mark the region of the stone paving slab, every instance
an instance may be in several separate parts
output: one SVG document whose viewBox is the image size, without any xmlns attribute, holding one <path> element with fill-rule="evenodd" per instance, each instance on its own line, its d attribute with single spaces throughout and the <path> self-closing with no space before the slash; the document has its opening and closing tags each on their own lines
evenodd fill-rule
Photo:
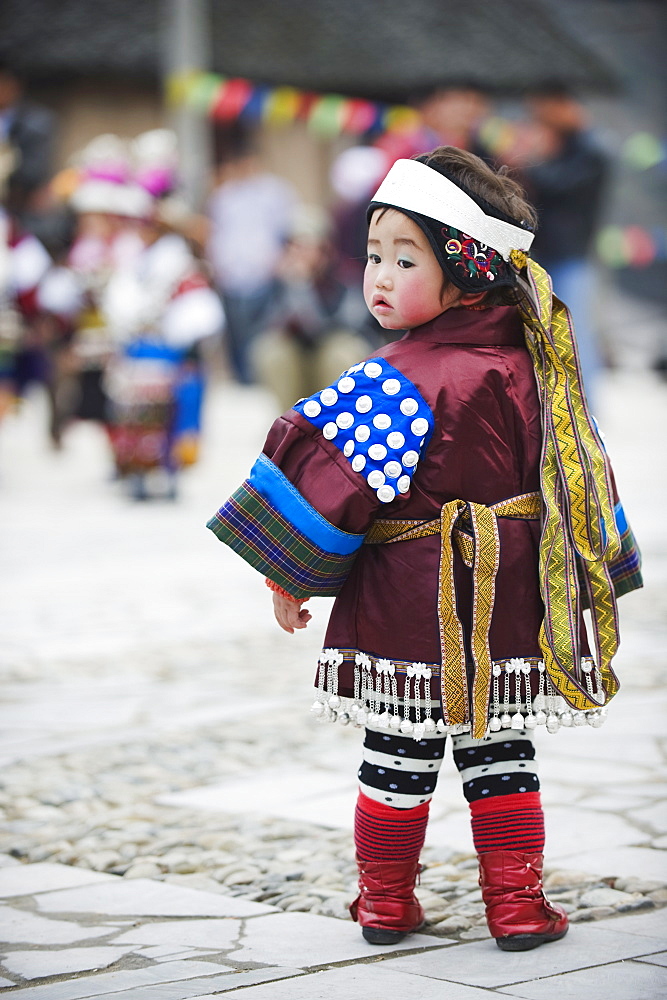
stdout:
<svg viewBox="0 0 667 1000">
<path fill-rule="evenodd" d="M 586 809 L 610 813 L 616 813 L 619 803 L 619 797 L 616 791 L 612 792 L 602 789 L 599 794 L 586 795 L 584 800 Z M 650 804 L 651 800 L 645 795 L 628 793 L 623 795 L 622 800 L 624 811 L 628 811 L 633 818 L 637 815 L 637 810 Z M 543 800 L 548 797 L 544 796 Z"/>
<path fill-rule="evenodd" d="M 660 719 L 664 720 L 667 710 L 667 697 L 660 691 L 653 692 L 651 698 L 656 698 L 647 714 L 645 693 L 623 688 L 622 700 L 624 716 L 636 711 L 646 726 L 643 732 L 633 733 L 632 741 L 619 739 L 627 719 L 618 719 L 611 710 L 603 726 L 598 729 L 583 727 L 559 732 L 554 741 L 557 745 L 567 768 L 576 765 L 582 754 L 589 760 L 603 762 L 616 761 L 645 768 L 662 759 L 662 754 L 656 752 L 656 745 L 660 731 Z M 611 784 L 611 775 L 607 774 L 605 784 Z M 544 735 L 544 741 L 552 739 L 551 735 Z"/>
<path fill-rule="evenodd" d="M 356 788 L 355 782 L 339 770 L 295 767 L 259 769 L 236 780 L 227 780 L 214 785 L 159 796 L 157 801 L 161 804 L 186 808 L 199 808 L 216 811 L 244 813 L 257 810 L 274 815 L 285 815 L 285 804 L 291 800 L 303 803 L 312 810 L 312 801 L 326 798 L 326 792 L 338 790 L 342 786 L 351 785 Z M 294 790 L 291 796 L 285 796 L 286 787 Z M 319 811 L 310 811 L 310 817 L 319 816 Z M 350 816 L 354 806 L 353 798 Z"/>
<path fill-rule="evenodd" d="M 372 963 L 314 973 L 295 980 L 273 983 L 243 990 L 239 995 L 239 1000 L 381 1000 L 458 1000 L 490 1000 L 488 991 L 455 983 L 447 983 L 445 992 L 443 983 L 399 971 L 384 965 Z M 203 996 L 198 1000 L 215 1000 L 215 994 Z M 121 995 L 116 1000 L 132 1000 Z"/>
<path fill-rule="evenodd" d="M 527 1000 L 581 1000 L 585 997 L 608 1000 L 663 1000 L 667 995 L 667 971 L 636 962 L 620 962 L 553 977 L 549 977 L 533 982 L 521 984 L 503 989 L 501 993 Z"/>
<path fill-rule="evenodd" d="M 113 882 L 87 887 L 52 892 L 38 896 L 36 902 L 41 911 L 55 913 L 102 913 L 109 915 L 218 917 L 242 918 L 276 912 L 276 908 L 266 904 L 261 904 L 234 897 L 174 886 L 142 878 L 125 881 L 119 877 L 115 877 Z"/>
<path fill-rule="evenodd" d="M 636 960 L 645 963 L 667 967 L 667 951 L 653 955 L 643 957 Z"/>
<path fill-rule="evenodd" d="M 662 801 L 634 811 L 633 818 L 640 822 L 649 826 L 655 833 L 662 834 L 667 833 L 667 800 L 663 799 Z"/>
<path fill-rule="evenodd" d="M 602 877 L 632 876 L 642 879 L 663 881 L 667 880 L 667 853 L 653 849 L 635 846 L 614 847 L 610 845 L 603 849 L 598 849 L 569 854 L 557 854 L 550 852 L 550 845 L 556 848 L 556 840 L 550 840 L 547 846 L 547 863 L 553 866 L 556 862 L 559 867 L 568 868 L 594 873 Z M 603 829 L 604 825 L 598 816 L 599 829 Z"/>
<path fill-rule="evenodd" d="M 563 940 L 535 950 L 521 953 L 501 953 L 493 941 L 487 941 L 460 945 L 445 952 L 430 952 L 416 956 L 401 956 L 391 961 L 392 968 L 437 979 L 488 988 L 499 987 L 547 976 L 559 975 L 596 964 L 601 964 L 658 952 L 664 948 L 654 937 L 624 934 L 611 929 L 611 922 L 606 922 L 604 929 L 599 926 L 576 925 Z"/>
<path fill-rule="evenodd" d="M 288 964 L 298 967 L 313 967 L 356 959 L 376 957 L 385 953 L 423 948 L 442 948 L 456 943 L 448 939 L 419 934 L 411 935 L 398 944 L 391 946 L 370 946 L 362 937 L 358 925 L 322 916 L 296 912 L 261 918 L 246 922 L 244 935 L 240 948 L 226 955 L 227 960 L 242 963 Z"/>
<path fill-rule="evenodd" d="M 5 898 L 29 895 L 67 888 L 115 881 L 115 876 L 56 863 L 36 863 L 25 865 L 0 868 L 0 898 Z"/>
<path fill-rule="evenodd" d="M 240 920 L 220 919 L 199 920 L 198 919 L 149 923 L 133 928 L 115 939 L 113 944 L 153 945 L 203 948 L 214 949 L 218 951 L 229 949 L 236 943 L 243 927 Z"/>
<path fill-rule="evenodd" d="M 246 996 L 246 987 L 251 987 L 255 985 L 303 975 L 302 971 L 298 969 L 273 968 L 251 970 L 244 972 L 231 971 L 221 975 L 175 983 L 166 983 L 152 986 L 136 987 L 126 991 L 112 994 L 111 1000 L 198 1000 L 202 997 L 218 997 L 224 994 L 241 990 L 240 997 Z M 89 1000 L 109 1000 L 109 994 L 99 994 L 90 996 Z"/>
<path fill-rule="evenodd" d="M 582 852 L 582 848 L 595 843 L 595 850 L 601 854 L 607 850 L 625 846 L 640 844 L 646 840 L 646 834 L 622 817 L 611 813 L 605 816 L 603 823 L 598 812 L 586 809 L 584 803 L 579 803 L 575 822 L 573 822 L 572 809 L 565 806 L 550 806 L 545 812 L 545 828 L 547 844 L 547 860 L 551 862 L 559 858 Z M 587 866 L 581 870 L 588 870 Z"/>
<path fill-rule="evenodd" d="M 620 916 L 611 920 L 600 921 L 597 926 L 629 934 L 636 934 L 648 937 L 655 937 L 667 944 L 667 907 L 653 912 L 633 915 Z"/>
<path fill-rule="evenodd" d="M 333 787 L 331 794 L 321 791 L 325 786 L 321 786 L 320 793 L 309 798 L 298 801 L 286 797 L 284 803 L 275 809 L 273 814 L 282 818 L 298 822 L 311 823 L 316 815 L 318 824 L 332 829 L 351 830 L 358 791 L 358 782 L 349 776 L 357 773 L 352 769 L 347 776 L 343 776 L 339 788 Z M 290 787 L 288 783 L 285 788 L 286 793 Z"/>
<path fill-rule="evenodd" d="M 434 818 L 428 821 L 425 844 L 451 848 L 456 851 L 467 853 L 472 853 L 473 845 L 470 827 L 470 819 L 467 807 L 465 811 L 454 808 L 449 811 L 445 809 L 440 810 L 443 814 L 442 818 L 436 818 L 438 812 L 434 809 Z M 441 790 L 437 788 L 436 793 Z"/>
<path fill-rule="evenodd" d="M 554 781 L 581 785 L 583 776 L 585 784 L 593 788 L 599 786 L 604 787 L 613 784 L 609 759 L 594 759 L 585 757 L 585 747 L 581 747 L 581 755 L 578 747 L 561 744 L 561 740 L 568 740 L 569 733 L 560 734 L 554 736 L 538 732 L 536 742 L 538 766 L 540 781 L 546 785 Z M 644 765 L 626 762 L 618 750 L 613 759 L 613 772 L 617 782 L 633 783 L 645 780 L 650 772 Z M 609 708 L 610 716 L 614 709 L 622 715 L 624 711 L 619 704 L 613 705 Z M 585 776 L 581 774 L 582 757 L 586 760 Z M 576 740 L 579 730 L 579 726 L 572 731 L 572 740 Z M 543 752 L 547 747 L 554 752 Z M 546 745 L 547 736 L 552 742 Z M 664 717 L 661 726 L 664 730 Z M 604 724 L 609 724 L 610 718 Z"/>
<path fill-rule="evenodd" d="M 218 976 L 224 967 L 215 963 L 185 960 L 137 969 L 120 970 L 47 984 L 23 988 L 15 993 L 22 1000 L 86 1000 L 93 997 L 106 997 L 138 988 L 154 985 L 179 983 L 182 990 L 183 1000 L 188 996 L 195 996 L 199 994 L 186 994 L 184 981 L 195 980 L 208 980 L 210 990 L 212 981 L 209 977 Z"/>
<path fill-rule="evenodd" d="M 14 867 L 21 864 L 22 862 L 12 856 L 4 853 L 0 853 L 0 869 L 7 867 Z"/>
<path fill-rule="evenodd" d="M 77 942 L 109 935 L 110 931 L 109 927 L 84 927 L 71 921 L 46 918 L 30 912 L 7 906 L 0 905 L 0 936 L 4 944 L 20 943 L 41 946 L 54 946 L 72 944 Z"/>
<path fill-rule="evenodd" d="M 177 945 L 135 945 L 133 950 L 136 954 L 140 954 L 142 958 L 149 958 L 158 962 L 163 961 L 173 961 L 188 958 L 204 958 L 217 953 L 219 949 L 189 947 L 183 948 Z"/>
<path fill-rule="evenodd" d="M 41 951 L 34 950 L 7 952 L 2 959 L 2 965 L 9 972 L 28 980 L 71 974 L 106 968 L 133 951 L 133 947 L 107 946 Z"/>
</svg>

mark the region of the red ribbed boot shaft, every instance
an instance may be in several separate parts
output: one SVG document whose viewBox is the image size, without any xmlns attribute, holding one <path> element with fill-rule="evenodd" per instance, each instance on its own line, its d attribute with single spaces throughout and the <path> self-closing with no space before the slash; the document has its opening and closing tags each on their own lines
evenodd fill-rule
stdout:
<svg viewBox="0 0 667 1000">
<path fill-rule="evenodd" d="M 359 792 L 355 815 L 354 838 L 357 857 L 364 861 L 383 861 L 406 862 L 418 860 L 424 842 L 429 810 L 429 801 L 411 809 L 397 809 L 378 802 Z"/>
<path fill-rule="evenodd" d="M 493 797 L 489 799 L 477 800 L 470 803 L 472 833 L 475 848 L 478 854 L 483 854 L 496 851 L 509 851 L 543 853 L 545 840 L 544 819 L 539 792 L 528 792 Z"/>
</svg>

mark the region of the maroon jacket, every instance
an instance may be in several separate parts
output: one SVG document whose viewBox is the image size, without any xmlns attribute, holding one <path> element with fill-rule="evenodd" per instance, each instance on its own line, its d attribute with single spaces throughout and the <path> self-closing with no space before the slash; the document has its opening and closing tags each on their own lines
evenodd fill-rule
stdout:
<svg viewBox="0 0 667 1000">
<path fill-rule="evenodd" d="M 375 518 L 436 519 L 444 502 L 457 499 L 489 504 L 539 489 L 541 437 L 540 411 L 532 362 L 524 343 L 522 323 L 514 307 L 477 311 L 454 308 L 376 352 L 413 383 L 431 409 L 435 428 L 417 465 L 409 492 L 384 505 L 333 441 L 329 441 L 302 415 L 293 409 L 277 420 L 270 432 L 264 450 L 311 505 L 331 522 L 347 532 L 365 534 Z M 362 546 L 334 603 L 324 646 L 400 661 L 440 664 L 441 655 L 437 609 L 440 538 L 436 535 L 400 544 Z M 543 615 L 538 578 L 539 522 L 499 517 L 500 558 L 490 636 L 491 659 L 540 657 L 538 634 Z M 455 550 L 458 614 L 468 632 L 471 614 L 471 573 Z M 349 654 L 340 676 L 340 694 L 351 696 L 353 664 Z"/>
</svg>

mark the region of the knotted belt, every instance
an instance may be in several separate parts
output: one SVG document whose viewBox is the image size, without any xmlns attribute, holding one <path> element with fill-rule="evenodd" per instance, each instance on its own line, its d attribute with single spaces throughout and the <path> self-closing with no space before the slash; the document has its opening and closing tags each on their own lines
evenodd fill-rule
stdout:
<svg viewBox="0 0 667 1000">
<path fill-rule="evenodd" d="M 365 538 L 366 545 L 409 541 L 431 535 L 441 535 L 438 610 L 442 660 L 441 680 L 443 713 L 446 724 L 455 725 L 470 722 L 472 737 L 483 738 L 487 728 L 492 665 L 489 646 L 489 632 L 495 597 L 495 581 L 499 563 L 500 547 L 497 517 L 507 517 L 534 520 L 540 519 L 542 507 L 540 493 L 534 492 L 511 498 L 489 506 L 462 500 L 453 500 L 443 505 L 439 518 L 426 521 L 381 519 L 374 522 Z M 466 564 L 472 569 L 473 591 L 471 634 L 471 649 L 474 667 L 472 689 L 469 693 L 463 627 L 457 613 L 454 571 L 454 543 Z"/>
</svg>

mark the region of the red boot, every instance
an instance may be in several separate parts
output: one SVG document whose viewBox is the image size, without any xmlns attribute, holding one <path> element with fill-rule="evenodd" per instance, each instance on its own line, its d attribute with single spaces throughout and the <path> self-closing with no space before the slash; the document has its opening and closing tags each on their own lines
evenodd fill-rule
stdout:
<svg viewBox="0 0 667 1000">
<path fill-rule="evenodd" d="M 568 927 L 568 916 L 561 907 L 553 905 L 544 894 L 542 882 L 543 854 L 508 851 L 495 851 L 479 855 L 480 879 L 488 926 L 499 948 L 508 951 L 524 951 L 561 938 L 566 934 Z"/>
<path fill-rule="evenodd" d="M 350 907 L 350 912 L 354 920 L 360 922 L 364 938 L 371 944 L 391 944 L 396 943 L 419 928 L 424 920 L 424 911 L 413 892 L 420 869 L 418 861 L 400 862 L 386 862 L 364 861 L 357 858 L 360 894 Z"/>
</svg>

